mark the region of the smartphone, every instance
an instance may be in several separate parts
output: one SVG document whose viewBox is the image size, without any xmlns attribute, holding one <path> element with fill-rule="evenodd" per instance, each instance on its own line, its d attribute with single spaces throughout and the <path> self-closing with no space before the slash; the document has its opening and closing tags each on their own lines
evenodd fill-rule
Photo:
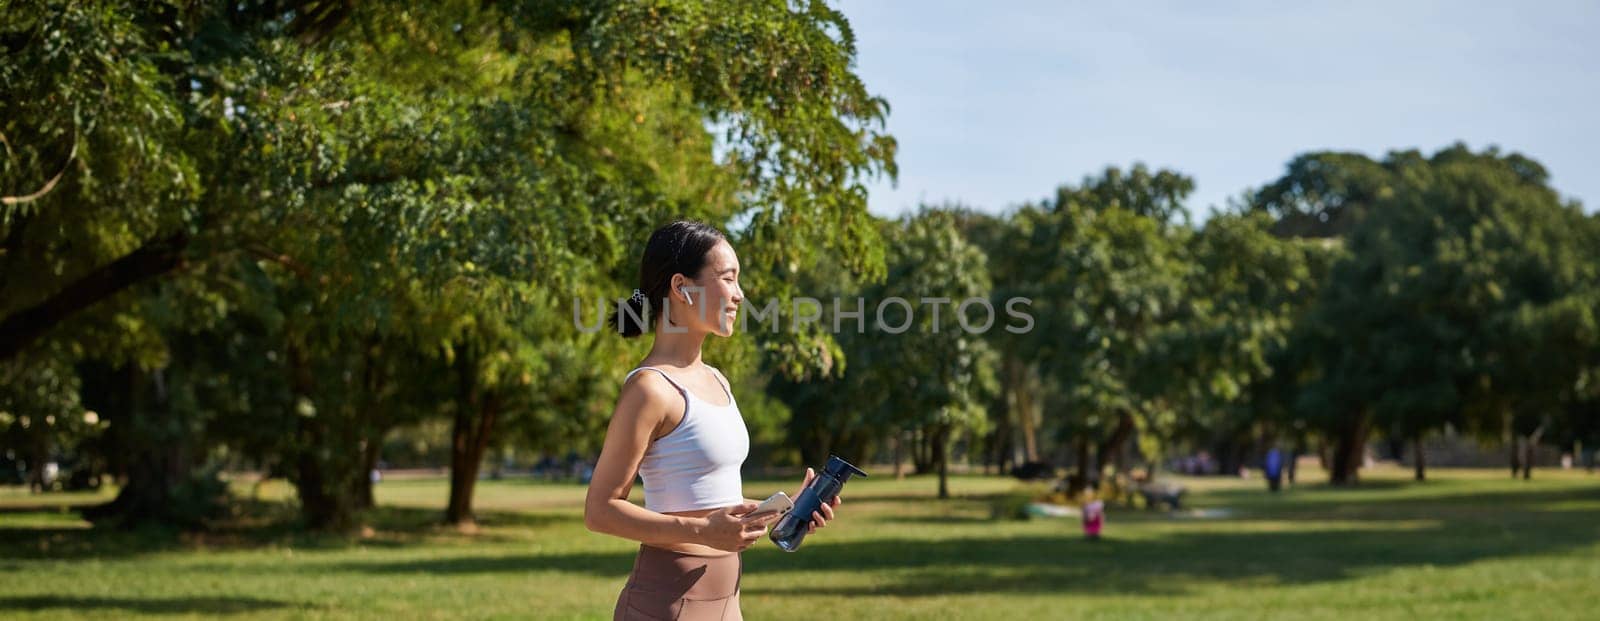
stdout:
<svg viewBox="0 0 1600 621">
<path fill-rule="evenodd" d="M 744 519 L 760 518 L 769 514 L 786 512 L 793 507 L 793 502 L 785 492 L 779 491 L 774 494 L 759 504 L 757 508 L 750 513 L 745 515 Z"/>
</svg>

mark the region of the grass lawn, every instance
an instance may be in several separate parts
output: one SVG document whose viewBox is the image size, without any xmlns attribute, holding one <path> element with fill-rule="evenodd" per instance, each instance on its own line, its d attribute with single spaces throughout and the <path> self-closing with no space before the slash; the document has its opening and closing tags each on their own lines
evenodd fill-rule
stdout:
<svg viewBox="0 0 1600 621">
<path fill-rule="evenodd" d="M 1188 479 L 1193 507 L 1229 510 L 1225 517 L 1200 518 L 1112 508 L 1102 542 L 1085 542 L 1075 520 L 992 520 L 991 499 L 1017 487 L 1010 479 L 972 476 L 952 480 L 953 500 L 935 500 L 935 479 L 876 477 L 849 483 L 839 520 L 790 555 L 765 542 L 745 555 L 743 610 L 750 619 L 1024 619 L 1099 618 L 1493 619 L 1600 618 L 1600 475 L 1544 470 L 1532 481 L 1511 480 L 1504 471 L 1435 470 L 1429 483 L 1413 484 L 1407 471 L 1377 469 L 1358 490 L 1338 490 L 1311 483 L 1272 497 L 1260 480 Z M 12 488 L 0 493 L 0 619 L 263 618 L 366 619 L 607 618 L 631 563 L 635 544 L 587 532 L 582 523 L 580 485 L 485 480 L 476 497 L 484 528 L 472 536 L 433 526 L 447 497 L 444 479 L 385 480 L 367 538 L 306 535 L 282 525 L 287 506 L 263 502 L 241 526 L 202 535 L 92 531 L 62 505 L 95 501 L 104 495 L 32 495 Z M 796 481 L 746 481 L 746 496 L 761 497 Z M 269 484 L 262 494 L 270 500 L 287 495 L 282 484 Z"/>
</svg>

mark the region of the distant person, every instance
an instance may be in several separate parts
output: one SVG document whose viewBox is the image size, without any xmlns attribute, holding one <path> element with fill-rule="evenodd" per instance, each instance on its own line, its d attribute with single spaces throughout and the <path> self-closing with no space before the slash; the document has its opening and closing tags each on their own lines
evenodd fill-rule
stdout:
<svg viewBox="0 0 1600 621">
<path fill-rule="evenodd" d="M 1283 460 L 1281 451 L 1277 448 L 1272 448 L 1267 451 L 1264 462 L 1263 468 L 1264 474 L 1269 486 L 1269 490 L 1273 492 L 1280 492 L 1283 469 Z"/>
<path fill-rule="evenodd" d="M 731 336 L 743 294 L 739 284 L 740 265 L 734 250 L 719 231 L 705 224 L 679 221 L 656 229 L 645 246 L 637 290 L 616 317 L 616 327 L 625 338 L 653 332 L 653 349 L 624 380 L 590 484 L 585 506 L 585 524 L 590 530 L 641 542 L 633 570 L 615 605 L 614 619 L 743 619 L 738 602 L 743 550 L 758 541 L 778 514 L 743 520 L 758 504 L 742 497 L 741 467 L 749 451 L 749 435 L 725 376 L 702 361 L 702 345 L 708 335 Z M 811 533 L 833 519 L 837 497 L 812 515 Z M 645 507 L 627 501 L 636 474 L 644 481 Z M 815 474 L 808 468 L 802 488 Z"/>
</svg>

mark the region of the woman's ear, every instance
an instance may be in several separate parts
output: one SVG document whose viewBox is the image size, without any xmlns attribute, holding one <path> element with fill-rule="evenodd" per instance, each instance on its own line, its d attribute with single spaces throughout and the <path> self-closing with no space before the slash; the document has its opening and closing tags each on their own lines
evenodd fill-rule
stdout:
<svg viewBox="0 0 1600 621">
<path fill-rule="evenodd" d="M 692 305 L 692 300 L 690 300 L 687 293 L 683 288 L 692 285 L 688 278 L 681 274 L 675 274 L 671 277 L 670 286 L 669 297 L 680 296 L 684 302 Z"/>
</svg>

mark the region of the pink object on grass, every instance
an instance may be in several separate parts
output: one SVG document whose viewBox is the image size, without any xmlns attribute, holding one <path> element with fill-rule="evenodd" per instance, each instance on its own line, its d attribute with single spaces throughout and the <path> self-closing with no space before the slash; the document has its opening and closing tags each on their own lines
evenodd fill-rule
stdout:
<svg viewBox="0 0 1600 621">
<path fill-rule="evenodd" d="M 1103 501 L 1096 500 L 1084 505 L 1082 515 L 1083 527 L 1086 537 L 1092 539 L 1099 539 L 1105 518 Z"/>
</svg>

